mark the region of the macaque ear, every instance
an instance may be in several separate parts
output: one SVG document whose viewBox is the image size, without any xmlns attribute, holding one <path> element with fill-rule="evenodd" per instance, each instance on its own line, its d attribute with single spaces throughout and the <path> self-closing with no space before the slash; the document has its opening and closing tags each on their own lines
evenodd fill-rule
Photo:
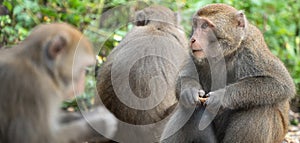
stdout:
<svg viewBox="0 0 300 143">
<path fill-rule="evenodd" d="M 239 24 L 236 26 L 241 27 L 245 28 L 246 26 L 246 21 L 247 23 L 246 18 L 246 17 L 243 11 L 238 11 L 236 14 L 236 19 L 238 23 Z"/>
<path fill-rule="evenodd" d="M 65 39 L 66 38 L 60 35 L 57 35 L 55 36 L 47 43 L 47 47 L 46 48 L 47 54 L 50 59 L 55 59 L 56 57 L 64 48 L 65 47 L 67 46 L 67 40 Z"/>
<path fill-rule="evenodd" d="M 149 22 L 149 21 L 144 11 L 138 11 L 135 16 L 135 25 L 138 26 L 144 26 L 148 24 Z"/>
</svg>

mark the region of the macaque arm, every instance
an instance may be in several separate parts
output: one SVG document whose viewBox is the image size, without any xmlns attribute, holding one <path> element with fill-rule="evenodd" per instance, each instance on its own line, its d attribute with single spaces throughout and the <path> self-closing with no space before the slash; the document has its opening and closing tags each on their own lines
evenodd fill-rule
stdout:
<svg viewBox="0 0 300 143">
<path fill-rule="evenodd" d="M 56 134 L 57 138 L 62 139 L 70 140 L 74 141 L 77 140 L 83 141 L 88 138 L 93 136 L 96 135 L 96 131 L 93 130 L 84 119 L 78 119 L 80 120 L 73 121 L 67 124 L 60 125 L 59 129 L 56 132 Z"/>
<path fill-rule="evenodd" d="M 178 98 L 180 94 L 183 89 L 190 88 L 202 89 L 202 87 L 199 82 L 198 71 L 197 73 L 196 67 L 194 63 L 191 59 L 189 59 L 180 71 L 179 76 L 176 83 L 176 95 Z"/>
<path fill-rule="evenodd" d="M 77 112 L 69 112 L 63 111 L 61 114 L 60 119 L 60 123 L 66 123 L 78 120 L 81 120 L 83 118 L 82 114 L 81 114 Z"/>
<path fill-rule="evenodd" d="M 294 87 L 290 87 L 282 82 L 280 82 L 274 78 L 272 77 L 261 76 L 259 77 L 255 77 L 243 79 L 236 83 L 226 86 L 226 91 L 224 97 L 224 106 L 233 109 L 243 108 L 247 108 L 255 106 L 266 105 L 270 105 L 275 104 L 279 102 L 287 100 L 287 99 L 295 94 L 293 88 Z"/>
<path fill-rule="evenodd" d="M 81 119 L 80 116 L 74 116 L 74 113 L 70 113 L 69 116 L 65 113 L 63 114 L 61 122 L 62 121 L 60 126 L 59 126 L 57 131 L 56 134 L 59 138 L 68 138 L 68 140 L 77 141 L 75 142 L 82 141 L 86 141 L 92 138 L 97 138 L 97 140 L 108 140 L 103 136 L 99 137 L 100 134 L 104 134 L 109 137 L 113 136 L 116 130 L 117 124 L 116 118 L 108 111 L 106 110 L 102 107 L 98 107 L 92 112 L 86 113 L 85 112 Z"/>
</svg>

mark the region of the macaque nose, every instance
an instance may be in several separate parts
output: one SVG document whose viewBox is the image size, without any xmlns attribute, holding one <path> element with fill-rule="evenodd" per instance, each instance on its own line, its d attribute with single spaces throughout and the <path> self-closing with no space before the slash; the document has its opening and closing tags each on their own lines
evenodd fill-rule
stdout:
<svg viewBox="0 0 300 143">
<path fill-rule="evenodd" d="M 193 36 L 190 40 L 190 43 L 193 44 L 196 40 Z"/>
<path fill-rule="evenodd" d="M 196 41 L 197 40 L 193 37 L 191 37 L 190 42 L 190 46 L 192 46 Z"/>
</svg>

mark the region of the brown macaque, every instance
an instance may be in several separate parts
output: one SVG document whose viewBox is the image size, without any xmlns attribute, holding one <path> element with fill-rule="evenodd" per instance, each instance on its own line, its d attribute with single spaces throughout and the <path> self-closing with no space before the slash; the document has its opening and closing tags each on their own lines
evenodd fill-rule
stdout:
<svg viewBox="0 0 300 143">
<path fill-rule="evenodd" d="M 68 94 L 72 94 L 74 89 L 76 94 L 80 94 L 84 90 L 85 72 L 86 67 L 94 64 L 94 59 L 92 46 L 88 40 L 77 30 L 68 24 L 62 23 L 56 23 L 52 24 L 44 24 L 36 27 L 28 37 L 17 46 L 0 52 L 0 76 L 1 80 L 0 93 L 0 142 L 7 143 L 58 143 L 81 142 L 99 134 L 94 129 L 103 131 L 106 136 L 112 136 L 116 129 L 116 121 L 115 117 L 102 107 L 99 107 L 90 112 L 83 112 L 83 117 L 78 113 L 68 113 L 62 112 L 61 107 L 63 97 Z M 93 125 L 93 129 L 89 124 Z"/>
<path fill-rule="evenodd" d="M 227 143 L 282 143 L 288 128 L 288 121 L 289 101 L 295 94 L 295 87 L 293 81 L 283 63 L 276 57 L 269 50 L 260 31 L 254 26 L 248 22 L 244 13 L 230 6 L 223 4 L 210 4 L 197 11 L 193 18 L 193 33 L 190 40 L 190 50 L 198 71 L 198 78 L 188 78 L 182 77 L 181 86 L 183 86 L 180 98 L 185 101 L 186 105 L 192 105 L 200 103 L 198 91 L 204 90 L 206 98 L 205 104 L 205 110 L 210 111 L 216 112 L 212 122 L 218 142 Z M 185 139 L 194 138 L 196 140 L 202 137 L 200 134 L 187 134 L 190 133 L 200 132 L 198 128 L 190 128 L 186 126 L 180 131 L 186 134 L 176 134 L 167 140 L 173 143 L 179 141 L 174 139 Z M 198 124 L 201 117 L 189 120 L 188 124 Z M 185 73 L 192 71 L 187 65 Z M 163 132 L 170 132 L 170 130 L 166 130 Z M 203 116 L 208 115 L 204 113 Z"/>
<path fill-rule="evenodd" d="M 118 129 L 115 140 L 119 142 L 158 142 L 162 131 L 168 116 L 174 109 L 178 102 L 175 95 L 175 89 L 177 76 L 180 68 L 184 65 L 184 61 L 189 57 L 187 45 L 187 40 L 184 33 L 180 28 L 179 22 L 177 18 L 177 14 L 167 8 L 160 6 L 150 6 L 140 11 L 136 12 L 135 25 L 132 30 L 128 33 L 119 45 L 113 49 L 106 62 L 99 70 L 98 75 L 99 75 L 97 85 L 98 93 L 103 103 L 120 121 L 118 125 Z"/>
</svg>

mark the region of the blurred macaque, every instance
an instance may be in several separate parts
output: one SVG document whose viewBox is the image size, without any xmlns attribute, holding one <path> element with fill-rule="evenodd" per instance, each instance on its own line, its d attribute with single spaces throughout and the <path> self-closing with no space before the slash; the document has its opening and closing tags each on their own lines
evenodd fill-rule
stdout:
<svg viewBox="0 0 300 143">
<path fill-rule="evenodd" d="M 73 90 L 78 94 L 84 91 L 85 71 L 86 67 L 94 64 L 94 59 L 92 46 L 88 40 L 77 30 L 68 24 L 62 23 L 38 25 L 27 38 L 20 44 L 13 48 L 1 51 L 0 62 L 0 76 L 1 80 L 0 93 L 0 142 L 7 143 L 58 143 L 81 142 L 98 134 L 95 129 L 105 136 L 112 137 L 116 129 L 116 121 L 115 117 L 102 107 L 98 107 L 89 112 L 83 113 L 84 117 L 78 113 L 70 113 L 62 112 L 60 108 L 62 102 L 65 95 L 73 94 Z"/>
</svg>

